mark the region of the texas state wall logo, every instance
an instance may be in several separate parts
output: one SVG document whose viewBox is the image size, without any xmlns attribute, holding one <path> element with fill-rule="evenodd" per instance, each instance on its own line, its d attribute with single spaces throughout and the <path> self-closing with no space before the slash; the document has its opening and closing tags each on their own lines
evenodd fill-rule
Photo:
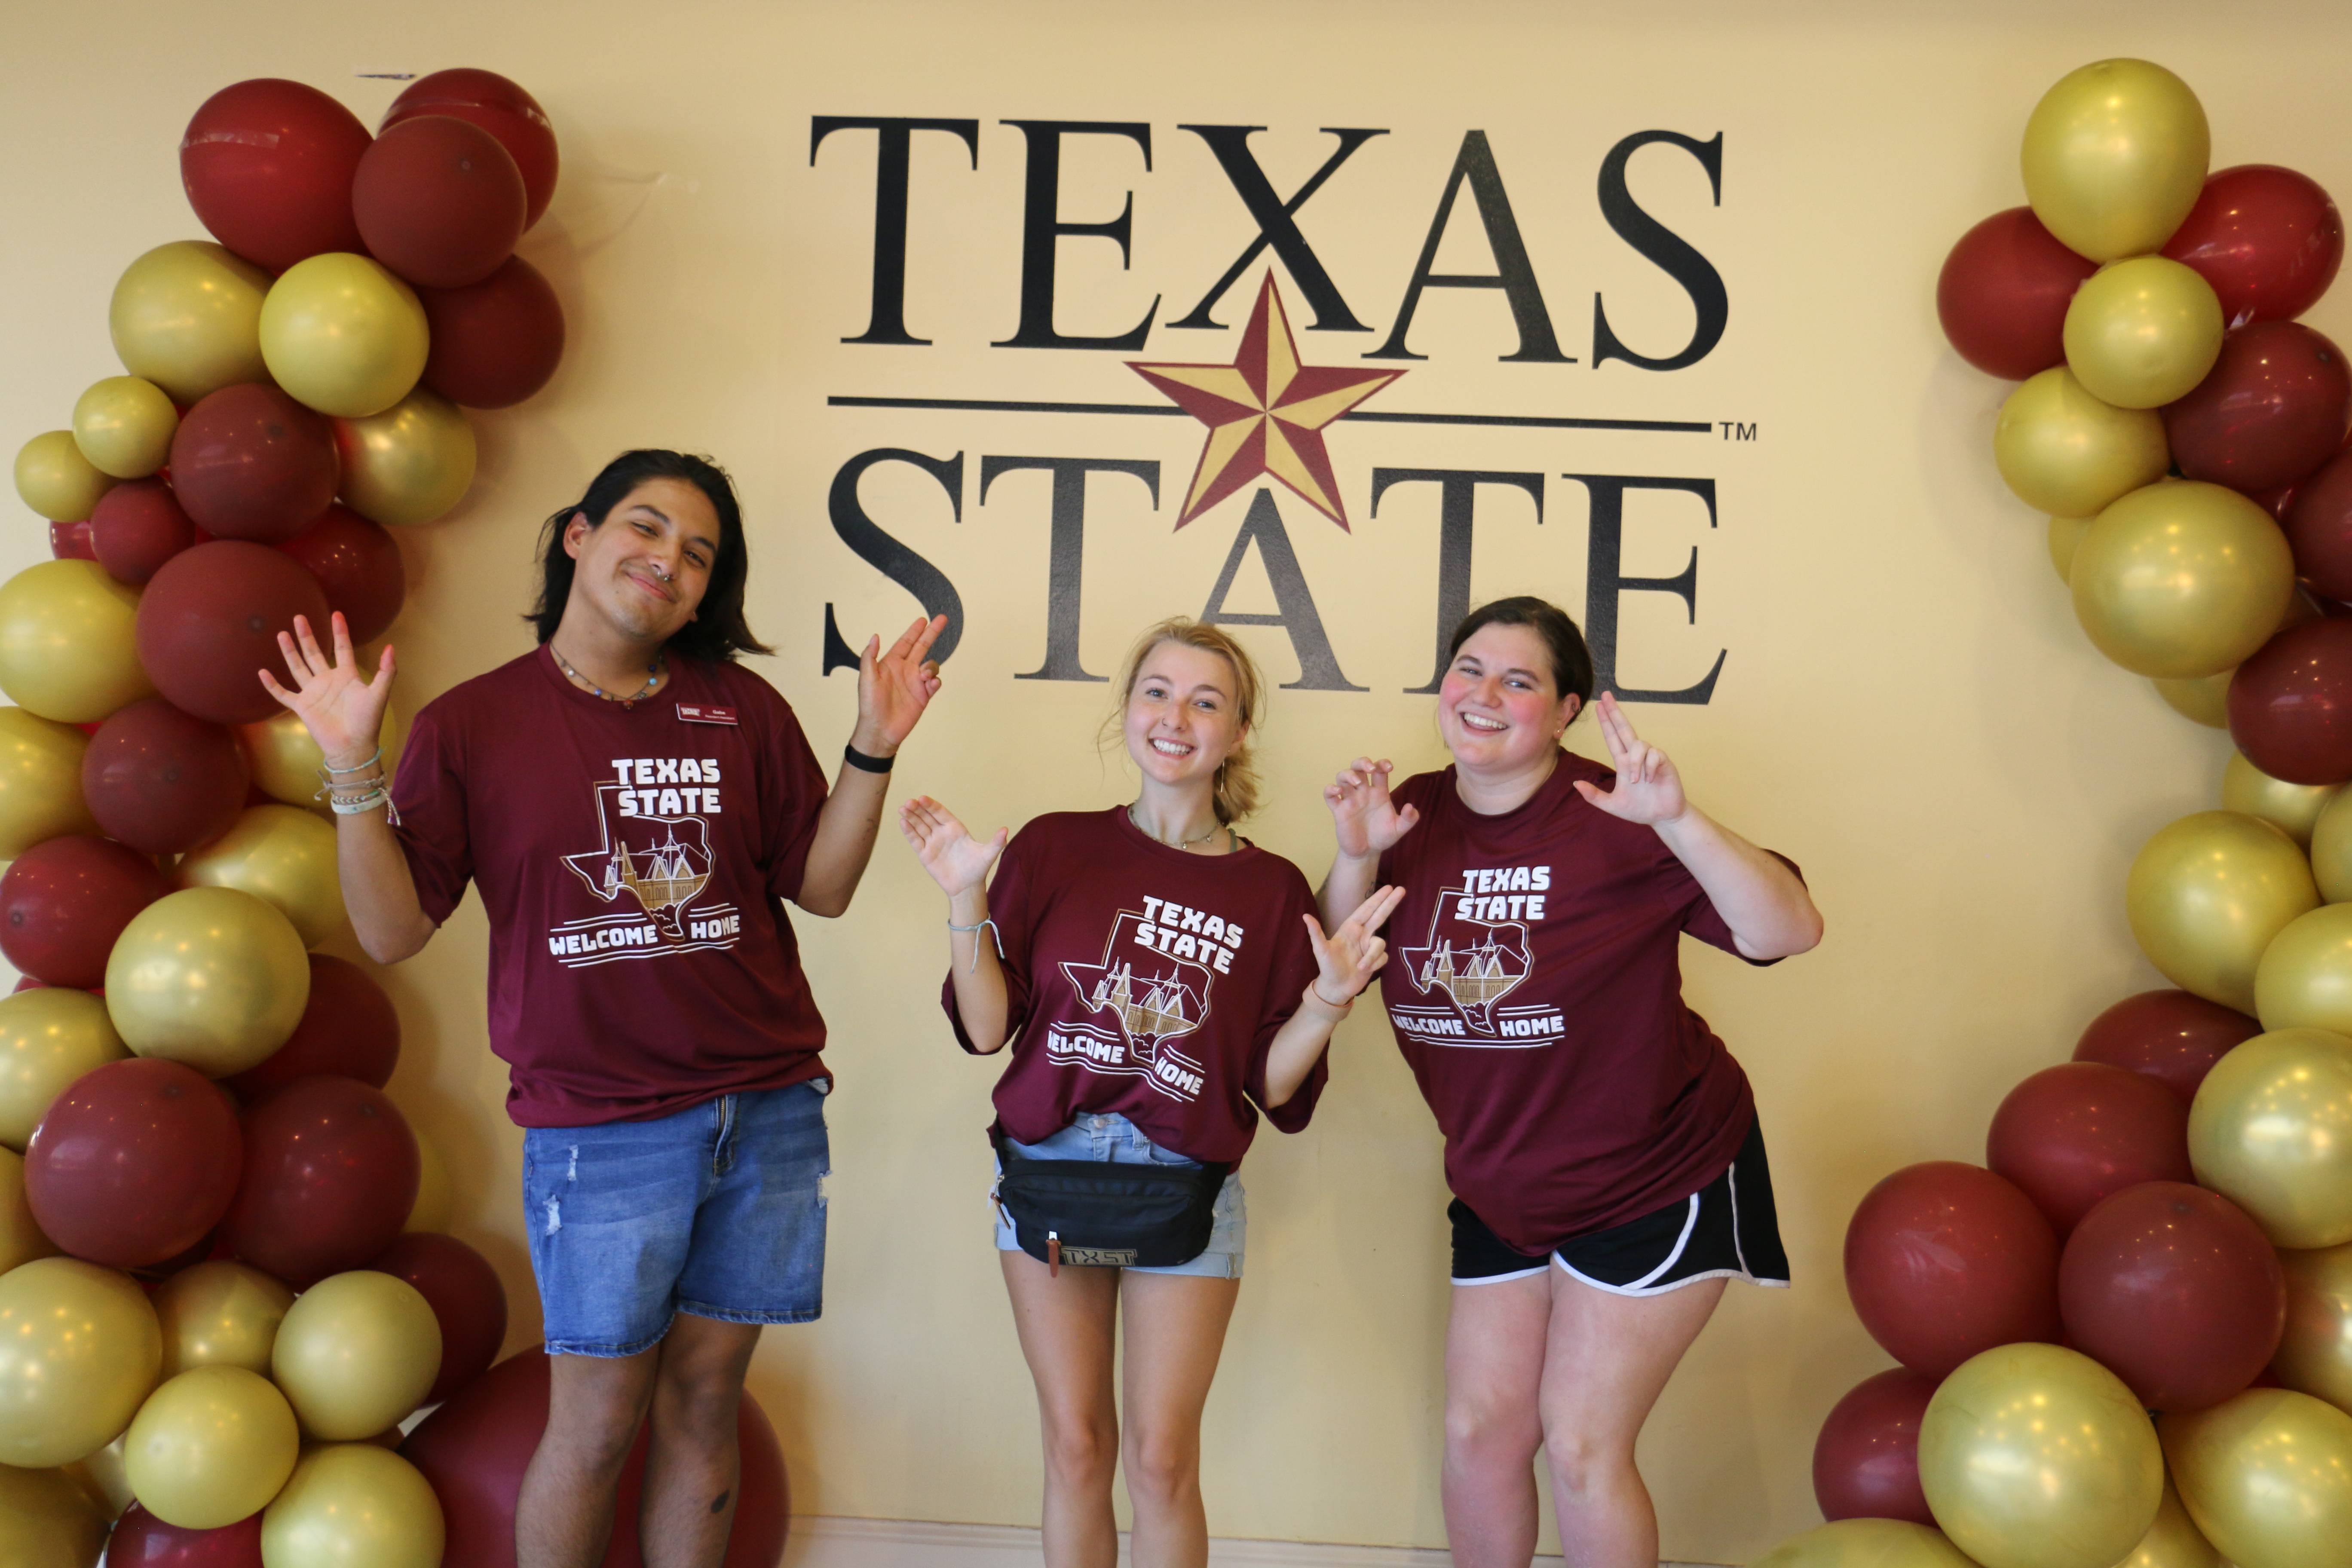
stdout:
<svg viewBox="0 0 2352 1568">
<path fill-rule="evenodd" d="M 740 937 L 740 913 L 730 902 L 700 900 L 710 881 L 714 860 L 708 814 L 719 810 L 719 789 L 703 785 L 699 759 L 667 760 L 674 787 L 682 768 L 692 767 L 695 788 L 638 789 L 617 780 L 595 785 L 600 840 L 597 847 L 561 858 L 604 911 L 552 925 L 548 935 L 551 955 L 566 967 L 578 968 L 619 960 L 731 947 Z M 713 763 L 709 776 L 715 786 L 719 771 Z"/>
<path fill-rule="evenodd" d="M 1050 1061 L 1096 1073 L 1139 1077 L 1158 1091 L 1182 1101 L 1196 1101 L 1206 1081 L 1203 1061 L 1186 1053 L 1175 1043 L 1200 1029 L 1208 1018 L 1215 971 L 1205 943 L 1183 934 L 1184 948 L 1200 955 L 1177 957 L 1160 950 L 1160 926 L 1135 910 L 1118 914 L 1099 963 L 1064 963 L 1060 965 L 1085 1015 L 1048 1029 L 1045 1046 Z"/>
<path fill-rule="evenodd" d="M 1535 973 L 1529 922 L 1543 918 L 1546 889 L 1549 886 L 1548 867 L 1465 872 L 1463 885 L 1444 889 L 1433 911 L 1424 942 L 1402 946 L 1397 953 L 1414 992 L 1427 1003 L 1394 1005 L 1388 1009 L 1398 1028 L 1429 1043 L 1517 1048 L 1549 1044 L 1562 1037 L 1565 1023 L 1558 1007 L 1538 1003 L 1507 1004 Z"/>
</svg>

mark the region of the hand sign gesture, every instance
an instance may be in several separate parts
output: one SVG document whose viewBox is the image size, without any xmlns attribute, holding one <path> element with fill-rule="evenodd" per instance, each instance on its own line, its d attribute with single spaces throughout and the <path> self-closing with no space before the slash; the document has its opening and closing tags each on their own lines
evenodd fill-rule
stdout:
<svg viewBox="0 0 2352 1568">
<path fill-rule="evenodd" d="M 1409 805 L 1400 811 L 1394 805 L 1388 785 L 1393 764 L 1386 759 L 1376 762 L 1360 757 L 1338 776 L 1336 783 L 1322 792 L 1334 820 L 1339 854 L 1359 860 L 1383 852 L 1396 844 L 1419 820 L 1418 809 Z"/>
<path fill-rule="evenodd" d="M 1387 963 L 1386 942 L 1376 934 L 1405 894 L 1403 887 L 1391 886 L 1376 889 L 1328 938 L 1313 914 L 1302 915 L 1310 934 L 1319 974 L 1312 985 L 1318 999 L 1332 1006 L 1346 1006 Z"/>
<path fill-rule="evenodd" d="M 914 849 L 925 869 L 950 897 L 980 888 L 1009 839 L 1009 828 L 1000 828 L 990 841 L 976 840 L 961 822 L 941 804 L 927 796 L 916 796 L 902 805 L 898 820 L 902 835 Z"/>
<path fill-rule="evenodd" d="M 1612 788 L 1605 795 L 1588 782 L 1575 780 L 1575 788 L 1586 800 L 1610 815 L 1633 823 L 1654 826 L 1679 819 L 1687 805 L 1678 773 L 1669 758 L 1656 747 L 1640 740 L 1612 693 L 1603 693 L 1597 705 L 1597 721 L 1617 773 Z"/>
<path fill-rule="evenodd" d="M 331 617 L 334 658 L 324 657 L 305 617 L 295 616 L 292 636 L 280 631 L 277 641 L 297 689 L 289 692 L 266 668 L 259 671 L 259 680 L 275 699 L 299 717 L 331 764 L 357 764 L 376 750 L 394 671 L 394 649 L 387 645 L 383 650 L 373 679 L 360 671 L 344 616 L 337 611 Z"/>
<path fill-rule="evenodd" d="M 878 635 L 871 637 L 859 656 L 856 737 L 851 742 L 862 751 L 891 754 L 903 743 L 943 683 L 937 665 L 927 658 L 929 649 L 948 626 L 944 616 L 928 621 L 916 620 L 887 652 L 882 651 Z"/>
</svg>

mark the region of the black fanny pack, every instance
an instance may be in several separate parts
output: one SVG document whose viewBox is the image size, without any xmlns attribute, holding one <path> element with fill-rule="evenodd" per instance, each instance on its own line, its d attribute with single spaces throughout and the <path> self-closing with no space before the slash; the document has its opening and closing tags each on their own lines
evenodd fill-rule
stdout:
<svg viewBox="0 0 2352 1568">
<path fill-rule="evenodd" d="M 1000 1130 L 992 1129 L 990 1138 L 1001 1168 L 995 1196 L 1023 1250 L 1057 1273 L 1059 1265 L 1164 1268 L 1188 1263 L 1205 1251 L 1213 1231 L 1213 1209 L 1231 1164 L 1207 1163 L 1187 1166 L 1034 1159 L 1016 1152 Z"/>
</svg>

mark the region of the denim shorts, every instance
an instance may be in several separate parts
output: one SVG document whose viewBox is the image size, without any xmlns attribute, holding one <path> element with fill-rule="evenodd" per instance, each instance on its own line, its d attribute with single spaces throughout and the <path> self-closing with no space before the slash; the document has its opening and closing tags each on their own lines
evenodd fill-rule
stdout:
<svg viewBox="0 0 2352 1568">
<path fill-rule="evenodd" d="M 1200 1163 L 1154 1144 L 1123 1115 L 1082 1113 L 1070 1126 L 1033 1145 L 1007 1139 L 1016 1152 L 1032 1158 L 1193 1167 Z M 1213 1229 L 1207 1247 L 1200 1256 L 1181 1265 L 1127 1269 L 1134 1273 L 1239 1279 L 1242 1276 L 1246 1226 L 1245 1195 L 1236 1172 L 1226 1176 L 1213 1207 Z M 1013 1226 L 999 1208 L 996 1212 L 995 1241 L 999 1251 L 1022 1251 Z"/>
<path fill-rule="evenodd" d="M 831 1080 L 823 1079 L 775 1089 L 725 1095 L 664 1118 L 583 1127 L 525 1130 L 523 1194 L 532 1265 L 543 1307 L 547 1352 L 619 1358 L 658 1344 L 677 1312 L 738 1323 L 777 1324 L 814 1321 L 821 1311 L 829 1152 L 822 1103 Z"/>
</svg>

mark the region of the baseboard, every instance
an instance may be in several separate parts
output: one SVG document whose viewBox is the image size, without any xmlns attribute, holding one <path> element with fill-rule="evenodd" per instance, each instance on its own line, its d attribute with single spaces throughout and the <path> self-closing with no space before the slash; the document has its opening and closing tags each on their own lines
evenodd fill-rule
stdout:
<svg viewBox="0 0 2352 1568">
<path fill-rule="evenodd" d="M 810 1516 L 793 1518 L 782 1568 L 1034 1568 L 1040 1561 L 1039 1533 L 1035 1530 L 988 1525 Z M 1212 1540 L 1210 1556 L 1211 1568 L 1450 1568 L 1450 1554 L 1443 1550 L 1245 1540 Z M 1558 1557 L 1538 1557 L 1537 1564 L 1558 1564 Z M 1660 1568 L 1699 1568 L 1689 1564 L 1662 1564 Z"/>
</svg>

